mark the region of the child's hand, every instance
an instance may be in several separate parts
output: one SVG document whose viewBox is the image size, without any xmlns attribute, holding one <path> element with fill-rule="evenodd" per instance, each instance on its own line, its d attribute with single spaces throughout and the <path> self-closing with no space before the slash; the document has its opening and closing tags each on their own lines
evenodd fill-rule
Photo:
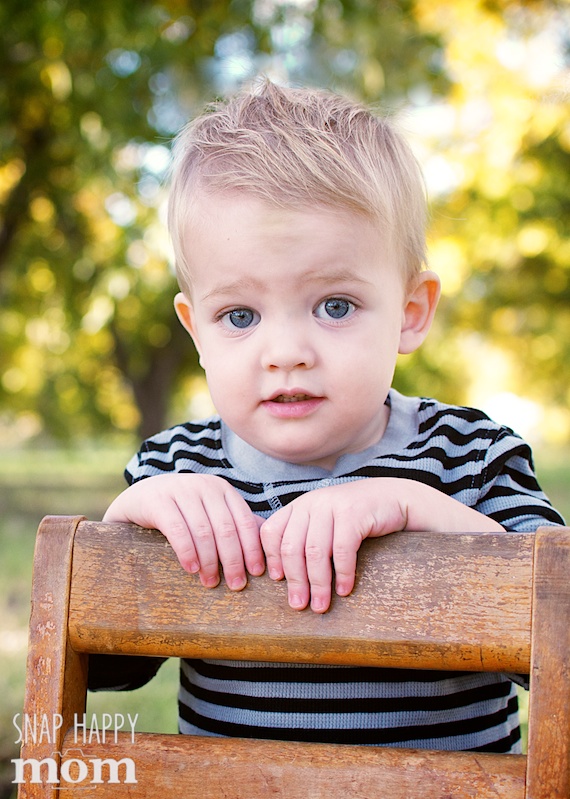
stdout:
<svg viewBox="0 0 570 799">
<path fill-rule="evenodd" d="M 326 612 L 331 602 L 332 566 L 334 564 L 336 593 L 343 596 L 349 595 L 354 586 L 357 552 L 363 540 L 369 536 L 378 536 L 406 528 L 406 518 L 398 502 L 392 500 L 378 479 L 366 479 L 309 491 L 272 515 L 261 527 L 261 539 L 266 555 L 269 574 L 274 579 L 287 578 L 289 603 L 294 609 L 303 609 L 310 602 L 314 612 Z"/>
<path fill-rule="evenodd" d="M 358 548 L 366 537 L 376 537 L 402 530 L 483 532 L 504 530 L 498 523 L 429 486 L 408 479 L 390 478 L 367 478 L 308 492 L 275 513 L 261 525 L 261 538 L 271 579 L 287 578 L 289 603 L 292 608 L 303 609 L 309 604 L 314 612 L 324 613 L 330 605 L 332 589 L 332 568 L 334 564 L 336 593 L 342 596 L 349 595 L 354 586 Z"/>
<path fill-rule="evenodd" d="M 175 474 L 155 476 L 133 484 L 115 499 L 106 512 L 103 521 L 114 522 L 131 522 L 141 526 L 160 530 L 169 541 L 184 569 L 192 573 L 199 572 L 201 583 L 208 588 L 219 584 L 219 561 L 221 563 L 226 582 L 231 589 L 240 590 L 245 587 L 247 580 L 246 570 L 253 575 L 261 575 L 265 569 L 264 556 L 260 541 L 259 528 L 263 519 L 254 515 L 238 492 L 226 481 L 214 475 Z"/>
</svg>

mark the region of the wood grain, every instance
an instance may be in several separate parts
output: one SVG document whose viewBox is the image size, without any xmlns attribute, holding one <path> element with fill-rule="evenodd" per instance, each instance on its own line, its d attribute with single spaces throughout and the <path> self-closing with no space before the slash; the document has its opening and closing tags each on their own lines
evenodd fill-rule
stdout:
<svg viewBox="0 0 570 799">
<path fill-rule="evenodd" d="M 117 743 L 83 745 L 81 751 L 86 764 L 93 758 L 130 758 L 135 762 L 136 785 L 91 785 L 88 779 L 75 786 L 62 784 L 59 796 L 98 799 L 126 794 L 141 799 L 156 797 L 183 797 L 187 799 L 323 799 L 409 799 L 413 796 L 432 799 L 520 799 L 524 792 L 525 757 L 461 752 L 442 753 L 417 750 L 402 750 L 340 745 L 307 744 L 165 735 L 137 735 L 133 744 L 129 734 L 121 734 Z M 79 755 L 70 734 L 64 747 L 72 758 Z M 124 769 L 118 774 L 124 778 Z"/>
<path fill-rule="evenodd" d="M 534 582 L 531 690 L 529 706 L 529 731 L 528 750 L 530 755 L 527 779 L 527 799 L 569 799 L 570 795 L 570 531 L 566 529 L 543 528 L 537 531 Z"/>
<path fill-rule="evenodd" d="M 79 651 L 233 659 L 458 670 L 528 672 L 530 665 L 530 631 L 533 536 L 528 534 L 490 535 L 403 533 L 367 541 L 360 551 L 357 585 L 351 597 L 334 599 L 332 609 L 325 615 L 290 610 L 287 604 L 285 583 L 274 583 L 266 576 L 251 579 L 244 592 L 232 592 L 224 585 L 206 591 L 195 576 L 184 573 L 165 539 L 155 531 L 142 533 L 134 526 L 83 522 L 76 533 L 70 606 L 69 633 L 73 648 Z"/>
<path fill-rule="evenodd" d="M 85 708 L 87 684 L 87 657 L 74 651 L 69 644 L 67 633 L 68 628 L 69 594 L 74 538 L 77 527 L 84 517 L 46 517 L 39 528 L 35 546 L 25 699 L 24 712 L 39 726 L 44 717 L 52 730 L 58 725 L 53 720 L 61 716 L 64 721 L 54 735 L 38 736 L 38 742 L 24 741 L 20 757 L 41 759 L 52 757 L 58 762 L 65 732 L 73 722 L 74 714 L 83 712 Z M 27 783 L 19 786 L 19 799 L 51 798 L 57 796 L 56 785 Z"/>
<path fill-rule="evenodd" d="M 19 799 L 53 799 L 73 795 L 83 799 L 121 796 L 256 799 L 272 796 L 290 799 L 411 799 L 570 799 L 570 529 L 544 528 L 533 534 L 490 535 L 402 533 L 364 543 L 360 554 L 357 584 L 351 597 L 335 599 L 328 614 L 298 613 L 286 606 L 286 585 L 273 583 L 266 576 L 252 579 L 244 592 L 233 593 L 223 585 L 208 591 L 180 568 L 166 540 L 158 533 L 136 527 L 54 517 L 44 520 L 38 534 L 35 557 L 25 712 L 34 715 L 61 713 L 65 721 L 56 741 L 30 743 L 22 749 L 22 758 L 60 757 L 69 768 L 83 769 L 86 779 L 57 782 L 20 785 Z M 119 735 L 117 742 L 75 743 L 70 720 L 85 707 L 87 653 L 120 653 L 398 667 L 531 673 L 529 756 L 503 755 L 146 734 Z M 117 761 L 132 758 L 137 784 L 91 783 L 89 770 L 97 760 Z"/>
</svg>

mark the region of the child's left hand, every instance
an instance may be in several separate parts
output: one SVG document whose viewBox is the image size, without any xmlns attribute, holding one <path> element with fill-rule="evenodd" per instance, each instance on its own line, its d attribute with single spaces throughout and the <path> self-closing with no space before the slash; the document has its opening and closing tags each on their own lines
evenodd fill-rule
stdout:
<svg viewBox="0 0 570 799">
<path fill-rule="evenodd" d="M 314 612 L 323 613 L 329 608 L 332 594 L 332 568 L 334 564 L 336 594 L 343 596 L 350 594 L 354 586 L 358 548 L 366 537 L 376 537 L 402 530 L 462 532 L 504 531 L 500 524 L 488 517 L 427 485 L 406 478 L 365 478 L 364 479 L 309 491 L 276 512 L 261 525 L 260 532 L 269 574 L 275 580 L 287 578 L 289 605 L 299 611 L 309 604 Z"/>
<path fill-rule="evenodd" d="M 289 603 L 292 608 L 303 609 L 310 603 L 312 611 L 324 613 L 330 605 L 332 589 L 332 565 L 334 564 L 336 593 L 342 596 L 350 594 L 354 586 L 358 548 L 366 537 L 379 536 L 405 528 L 407 519 L 399 503 L 388 495 L 392 480 L 366 479 L 313 490 L 299 497 L 276 512 L 262 524 L 260 531 L 269 574 L 274 580 L 287 579 Z"/>
</svg>

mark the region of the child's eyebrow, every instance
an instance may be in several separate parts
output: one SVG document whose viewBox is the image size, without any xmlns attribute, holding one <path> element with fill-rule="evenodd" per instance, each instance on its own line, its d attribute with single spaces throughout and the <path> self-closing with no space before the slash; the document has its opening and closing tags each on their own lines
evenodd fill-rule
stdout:
<svg viewBox="0 0 570 799">
<path fill-rule="evenodd" d="M 245 279 L 241 278 L 234 281 L 215 286 L 200 297 L 201 302 L 211 299 L 231 295 L 237 292 L 244 291 L 248 291 L 252 289 L 259 289 L 262 283 L 254 278 Z"/>
<path fill-rule="evenodd" d="M 301 282 L 322 284 L 328 286 L 342 284 L 358 285 L 363 287 L 370 286 L 371 282 L 355 274 L 343 270 L 336 272 L 318 270 L 309 273 L 301 277 Z M 263 282 L 253 277 L 245 279 L 241 278 L 216 286 L 201 296 L 200 300 L 202 302 L 220 297 L 229 296 L 242 291 L 247 292 L 253 290 L 262 290 L 267 287 Z"/>
<path fill-rule="evenodd" d="M 332 284 L 347 283 L 365 286 L 371 285 L 370 281 L 360 276 L 349 271 L 342 270 L 337 272 L 323 271 L 319 271 L 314 274 L 310 273 L 303 277 L 303 282 L 312 282 L 326 284 Z"/>
</svg>

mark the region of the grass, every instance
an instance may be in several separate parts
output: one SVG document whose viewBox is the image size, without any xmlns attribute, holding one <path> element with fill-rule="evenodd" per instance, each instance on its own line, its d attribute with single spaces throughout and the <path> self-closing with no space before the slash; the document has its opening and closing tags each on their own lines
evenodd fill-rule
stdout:
<svg viewBox="0 0 570 799">
<path fill-rule="evenodd" d="M 44 514 L 82 514 L 92 519 L 100 518 L 112 498 L 123 489 L 122 469 L 129 456 L 127 452 L 93 447 L 87 451 L 29 451 L 4 452 L 0 458 L 0 586 L 0 782 L 0 799 L 13 797 L 13 768 L 9 759 L 18 756 L 17 731 L 12 721 L 15 714 L 22 712 L 32 560 L 36 528 Z M 88 705 L 88 720 L 94 712 L 100 718 L 102 713 L 138 713 L 137 730 L 176 732 L 177 661 L 172 660 L 165 664 L 151 683 L 133 693 L 101 693 L 90 695 Z M 570 520 L 570 458 L 568 452 L 538 453 L 537 469 L 541 483 L 556 507 Z M 526 695 L 524 695 L 522 717 L 526 715 Z"/>
<path fill-rule="evenodd" d="M 100 518 L 111 500 L 124 488 L 122 469 L 129 456 L 126 452 L 93 448 L 87 452 L 65 451 L 3 452 L 0 462 L 0 605 L 0 799 L 12 799 L 15 795 L 11 759 L 18 756 L 19 746 L 15 743 L 19 733 L 13 722 L 14 714 L 21 713 L 23 704 L 32 564 L 36 529 L 44 514 L 81 514 L 93 519 Z M 145 687 L 133 693 L 99 693 L 90 695 L 87 708 L 88 720 L 94 712 L 101 718 L 102 713 L 138 714 L 137 731 L 177 732 L 177 663 L 174 659 L 163 665 L 155 679 Z"/>
</svg>

